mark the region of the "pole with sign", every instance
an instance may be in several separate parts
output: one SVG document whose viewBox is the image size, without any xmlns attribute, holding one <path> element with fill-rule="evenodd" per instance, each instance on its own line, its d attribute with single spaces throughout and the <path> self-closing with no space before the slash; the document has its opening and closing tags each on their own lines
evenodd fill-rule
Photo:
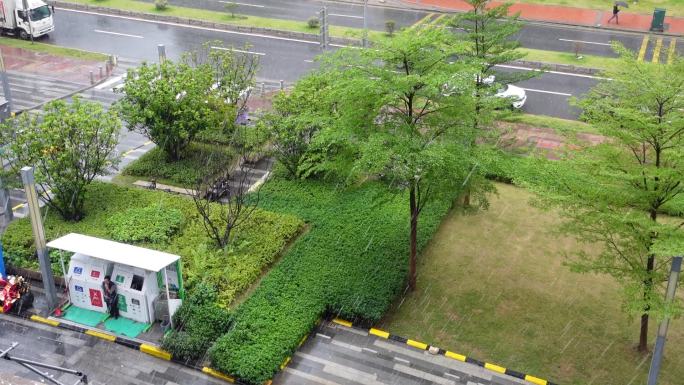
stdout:
<svg viewBox="0 0 684 385">
<path fill-rule="evenodd" d="M 7 277 L 4 262 L 4 258 L 2 245 L 0 242 L 0 278 L 4 279 Z"/>
</svg>

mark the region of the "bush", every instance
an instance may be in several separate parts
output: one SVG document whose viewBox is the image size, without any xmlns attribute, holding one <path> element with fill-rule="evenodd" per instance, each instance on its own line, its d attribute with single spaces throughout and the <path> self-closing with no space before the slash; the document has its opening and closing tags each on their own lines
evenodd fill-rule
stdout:
<svg viewBox="0 0 684 385">
<path fill-rule="evenodd" d="M 319 28 L 320 26 L 320 21 L 318 17 L 314 16 L 310 18 L 309 18 L 307 22 L 307 24 L 308 28 L 313 29 Z"/>
<path fill-rule="evenodd" d="M 298 239 L 282 260 L 263 280 L 252 296 L 234 311 L 233 317 L 234 323 L 230 331 L 219 339 L 209 351 L 213 367 L 254 384 L 260 384 L 271 378 L 285 358 L 293 353 L 302 337 L 310 332 L 319 318 L 328 312 L 350 319 L 376 323 L 404 289 L 408 266 L 408 212 L 406 196 L 393 196 L 382 184 L 372 184 L 346 191 L 315 181 L 291 181 L 276 179 L 269 182 L 262 191 L 260 205 L 272 211 L 293 214 L 310 222 L 310 231 Z M 426 206 L 421 216 L 419 231 L 419 247 L 423 247 L 450 207 L 451 201 L 440 201 Z"/>
<path fill-rule="evenodd" d="M 47 239 L 52 240 L 68 233 L 75 232 L 102 238 L 109 238 L 111 229 L 108 225 L 108 220 L 119 213 L 159 206 L 182 213 L 181 225 L 166 243 L 150 244 L 144 241 L 141 246 L 180 255 L 187 289 L 192 292 L 195 286 L 207 281 L 217 288 L 219 294 L 217 302 L 223 307 L 228 307 L 235 298 L 255 281 L 269 264 L 275 261 L 283 247 L 301 231 L 304 222 L 294 216 L 257 210 L 243 228 L 235 229 L 235 242 L 243 247 L 236 246 L 224 251 L 215 249 L 212 240 L 208 238 L 191 199 L 161 192 L 94 182 L 87 190 L 85 206 L 86 217 L 80 222 L 65 222 L 52 210 L 45 215 L 44 225 Z M 6 260 L 9 265 L 37 270 L 38 268 L 30 221 L 25 218 L 11 222 L 2 237 Z M 54 273 L 61 274 L 59 254 L 50 252 Z"/>
<path fill-rule="evenodd" d="M 162 11 L 167 9 L 168 7 L 168 0 L 155 0 L 154 4 L 156 9 Z"/>
<path fill-rule="evenodd" d="M 217 172 L 226 169 L 232 164 L 233 154 L 227 147 L 209 144 L 193 143 L 186 150 L 185 157 L 177 161 L 170 161 L 162 149 L 157 147 L 148 152 L 138 159 L 127 166 L 122 172 L 125 175 L 154 179 L 161 183 L 165 183 L 192 188 L 196 180 L 204 174 L 207 167 L 206 158 L 210 156 L 213 160 L 210 172 Z"/>
<path fill-rule="evenodd" d="M 107 220 L 106 225 L 113 239 L 118 241 L 131 243 L 140 242 L 165 243 L 169 241 L 171 236 L 176 233 L 180 226 L 182 221 L 182 214 L 179 210 L 158 205 L 141 208 L 132 208 L 123 212 L 115 214 Z"/>
<path fill-rule="evenodd" d="M 393 36 L 395 31 L 396 26 L 396 22 L 392 20 L 387 20 L 385 23 L 385 29 L 388 36 Z"/>
<path fill-rule="evenodd" d="M 196 362 L 201 359 L 214 341 L 228 330 L 231 322 L 230 312 L 217 306 L 214 302 L 216 298 L 215 290 L 209 286 L 203 285 L 183 303 L 174 316 L 174 330 L 165 336 L 162 340 L 162 348 L 172 354 L 174 358 L 186 361 Z"/>
</svg>

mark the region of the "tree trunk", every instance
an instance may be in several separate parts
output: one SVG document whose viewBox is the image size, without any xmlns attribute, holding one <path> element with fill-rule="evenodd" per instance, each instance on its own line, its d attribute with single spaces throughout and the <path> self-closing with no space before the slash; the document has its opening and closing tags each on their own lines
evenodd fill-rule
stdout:
<svg viewBox="0 0 684 385">
<path fill-rule="evenodd" d="M 416 186 L 412 185 L 410 189 L 410 249 L 409 272 L 408 282 L 409 288 L 413 292 L 416 288 L 416 268 L 417 246 L 418 209 L 416 198 Z"/>
<path fill-rule="evenodd" d="M 648 330 L 649 318 L 648 311 L 650 310 L 650 306 L 647 304 L 644 308 L 644 313 L 641 317 L 641 324 L 639 344 L 638 349 L 640 352 L 644 352 L 648 351 Z M 647 278 L 643 281 L 644 287 L 644 299 L 647 300 L 652 289 L 652 283 L 653 285 L 651 274 L 654 268 L 654 262 L 655 258 L 652 254 L 648 259 L 647 264 Z"/>
</svg>

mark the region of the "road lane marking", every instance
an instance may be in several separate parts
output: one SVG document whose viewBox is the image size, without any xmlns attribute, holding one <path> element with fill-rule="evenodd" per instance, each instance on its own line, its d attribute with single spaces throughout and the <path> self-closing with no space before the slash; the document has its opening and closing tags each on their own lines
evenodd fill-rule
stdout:
<svg viewBox="0 0 684 385">
<path fill-rule="evenodd" d="M 639 61 L 643 61 L 645 55 L 649 40 L 649 35 L 645 35 L 643 39 L 638 55 L 637 60 Z"/>
<path fill-rule="evenodd" d="M 446 17 L 448 15 L 446 14 L 442 14 L 429 23 L 431 25 L 439 25 L 442 23 L 442 19 Z"/>
<path fill-rule="evenodd" d="M 214 46 L 209 47 L 213 49 L 229 51 L 243 53 L 251 54 L 261 56 L 265 56 L 266 54 L 264 53 L 249 51 L 231 48 Z"/>
<path fill-rule="evenodd" d="M 124 74 L 110 79 L 107 81 L 96 86 L 95 89 L 100 90 L 101 90 L 123 79 L 126 75 Z"/>
<path fill-rule="evenodd" d="M 227 1 L 219 0 L 218 2 L 220 3 L 229 4 L 233 3 L 238 5 L 241 6 L 248 6 L 261 8 L 265 8 L 267 6 L 261 5 L 253 4 L 238 2 Z"/>
<path fill-rule="evenodd" d="M 495 65 L 495 67 L 512 69 L 528 71 L 532 71 L 541 72 L 560 75 L 585 78 L 603 80 L 612 80 L 604 77 L 597 76 L 571 73 L 556 71 L 543 71 L 539 69 L 530 68 L 510 65 L 505 65 Z"/>
<path fill-rule="evenodd" d="M 69 12 L 87 14 L 127 20 L 152 24 L 172 26 L 176 27 L 200 30 L 216 32 L 236 35 L 257 37 L 267 39 L 297 42 L 307 44 L 316 45 L 320 45 L 320 42 L 299 39 L 295 39 L 254 33 L 241 32 L 225 30 L 214 28 L 209 28 L 200 26 L 153 20 L 117 15 L 113 15 L 89 11 L 75 10 L 57 7 L 57 8 L 64 12 Z"/>
<path fill-rule="evenodd" d="M 109 31 L 107 31 L 95 29 L 94 32 L 98 33 L 115 35 L 120 36 L 136 38 L 142 39 L 145 37 L 138 35 L 136 35 L 121 33 Z"/>
<path fill-rule="evenodd" d="M 304 62 L 310 63 L 314 63 L 314 60 L 306 59 L 304 59 Z"/>
<path fill-rule="evenodd" d="M 663 42 L 663 38 L 659 37 L 656 42 L 655 48 L 653 53 L 652 62 L 653 63 L 659 63 L 660 61 L 660 53 L 662 48 Z"/>
<path fill-rule="evenodd" d="M 341 14 L 337 14 L 329 13 L 328 16 L 342 17 L 358 19 L 363 19 L 363 16 L 349 15 Z"/>
<path fill-rule="evenodd" d="M 526 88 L 521 87 L 523 90 L 533 92 L 549 94 L 564 96 L 568 96 L 566 97 L 573 96 L 571 95 L 573 94 L 550 91 L 536 89 Z"/>
<path fill-rule="evenodd" d="M 672 64 L 674 60 L 676 49 L 675 51 L 677 39 L 676 38 L 672 38 L 672 40 L 671 40 L 668 52 L 667 64 Z"/>
<path fill-rule="evenodd" d="M 429 21 L 428 20 L 432 18 L 435 14 L 436 13 L 428 13 L 428 14 L 418 21 L 412 25 L 407 29 L 411 30 L 414 29 L 418 26 L 422 24 L 429 23 Z"/>
<path fill-rule="evenodd" d="M 559 38 L 558 40 L 561 41 L 577 43 L 590 44 L 595 45 L 610 46 L 613 44 L 609 43 L 606 43 L 594 42 L 578 40 L 568 39 Z"/>
</svg>

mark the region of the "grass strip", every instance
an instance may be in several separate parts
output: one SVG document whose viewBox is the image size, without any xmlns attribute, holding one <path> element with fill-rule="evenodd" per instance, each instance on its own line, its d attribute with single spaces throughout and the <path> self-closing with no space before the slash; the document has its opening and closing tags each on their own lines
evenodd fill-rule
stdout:
<svg viewBox="0 0 684 385">
<path fill-rule="evenodd" d="M 564 119 L 549 116 L 528 114 L 512 114 L 502 121 L 513 123 L 519 123 L 539 128 L 550 128 L 561 134 L 577 134 L 582 133 L 599 134 L 598 130 L 593 126 L 589 124 L 580 121 Z"/>
<path fill-rule="evenodd" d="M 227 12 L 219 12 L 202 9 L 174 6 L 170 6 L 163 10 L 157 10 L 154 4 L 130 0 L 67 0 L 71 3 L 85 4 L 93 6 L 97 6 L 169 16 L 195 19 L 239 26 L 267 28 L 295 32 L 318 34 L 318 28 L 309 28 L 306 21 L 299 21 L 240 15 L 236 14 L 234 18 Z M 363 29 L 336 26 L 330 25 L 330 36 L 339 37 L 361 38 Z M 368 31 L 369 38 L 376 39 L 386 38 L 386 33 L 378 31 Z"/>
<path fill-rule="evenodd" d="M 104 61 L 108 59 L 107 55 L 101 53 L 91 52 L 79 49 L 67 48 L 54 45 L 37 42 L 32 43 L 29 41 L 12 38 L 0 37 L 0 46 L 19 48 L 36 52 L 45 53 L 56 56 L 73 58 L 85 60 L 98 61 Z"/>
<path fill-rule="evenodd" d="M 582 59 L 578 59 L 573 52 L 563 52 L 542 50 L 527 48 L 519 48 L 520 51 L 526 53 L 524 60 L 553 64 L 573 65 L 578 67 L 593 68 L 603 70 L 607 70 L 617 68 L 619 65 L 619 59 L 615 58 L 590 55 L 581 55 Z"/>
</svg>

